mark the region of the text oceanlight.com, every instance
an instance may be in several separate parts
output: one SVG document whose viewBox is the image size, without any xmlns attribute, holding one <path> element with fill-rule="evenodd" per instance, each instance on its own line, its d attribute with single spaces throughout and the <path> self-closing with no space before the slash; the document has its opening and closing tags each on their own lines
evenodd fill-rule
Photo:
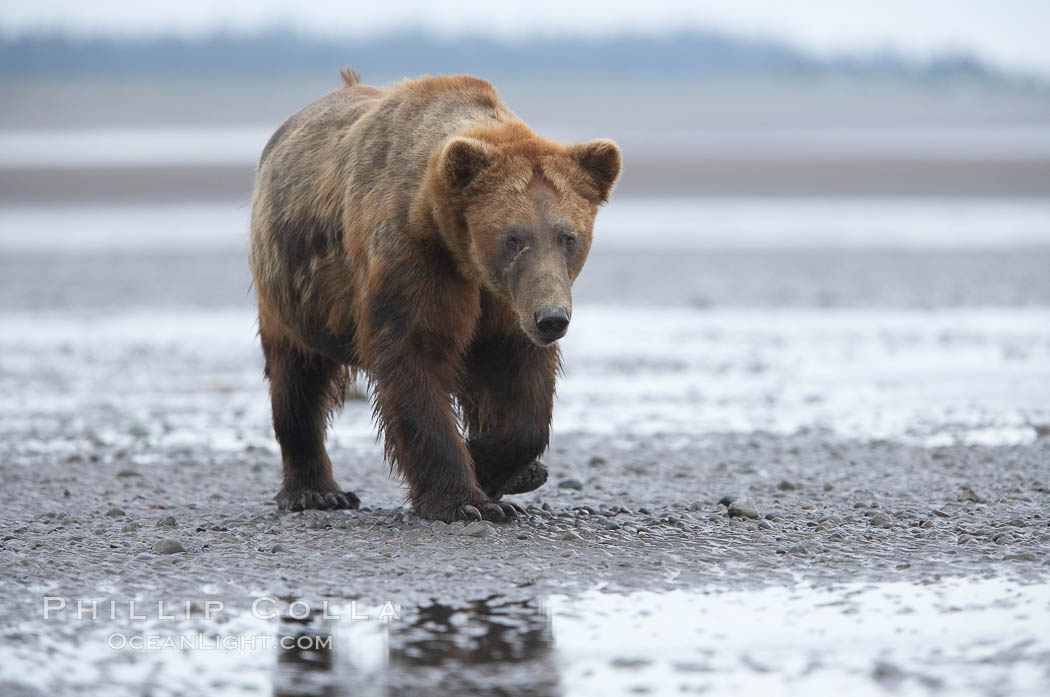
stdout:
<svg viewBox="0 0 1050 697">
<path fill-rule="evenodd" d="M 232 651 L 289 650 L 331 651 L 333 638 L 331 635 L 310 635 L 306 634 L 277 636 L 263 634 L 251 635 L 211 636 L 202 633 L 178 635 L 140 634 L 128 634 L 117 632 L 109 635 L 107 641 L 109 648 L 120 650 L 128 649 L 137 651 L 160 650 L 209 650 Z"/>
</svg>

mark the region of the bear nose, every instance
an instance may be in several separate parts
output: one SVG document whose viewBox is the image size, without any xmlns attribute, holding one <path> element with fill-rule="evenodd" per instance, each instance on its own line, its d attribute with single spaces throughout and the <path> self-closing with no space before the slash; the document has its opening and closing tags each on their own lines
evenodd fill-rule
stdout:
<svg viewBox="0 0 1050 697">
<path fill-rule="evenodd" d="M 563 308 L 547 307 L 534 310 L 534 320 L 539 331 L 545 339 L 553 340 L 559 338 L 564 334 L 569 322 L 569 315 L 567 309 Z"/>
</svg>

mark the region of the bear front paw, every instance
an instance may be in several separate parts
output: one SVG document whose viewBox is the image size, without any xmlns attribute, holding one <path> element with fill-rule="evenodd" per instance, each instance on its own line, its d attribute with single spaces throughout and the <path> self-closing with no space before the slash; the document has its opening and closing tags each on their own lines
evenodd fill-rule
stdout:
<svg viewBox="0 0 1050 697">
<path fill-rule="evenodd" d="M 489 492 L 491 498 L 497 499 L 504 495 L 510 495 L 530 492 L 542 486 L 548 480 L 548 469 L 546 465 L 538 460 L 533 460 L 515 475 L 497 492 Z"/>
<path fill-rule="evenodd" d="M 276 495 L 275 499 L 280 510 L 299 511 L 307 509 L 333 510 L 338 509 L 357 509 L 360 505 L 360 498 L 351 491 L 324 491 L 313 489 L 303 488 L 289 491 L 283 490 Z"/>
</svg>

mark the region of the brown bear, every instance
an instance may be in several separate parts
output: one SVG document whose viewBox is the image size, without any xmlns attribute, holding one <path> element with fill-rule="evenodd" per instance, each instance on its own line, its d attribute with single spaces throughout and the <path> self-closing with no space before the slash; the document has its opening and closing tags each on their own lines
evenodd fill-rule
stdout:
<svg viewBox="0 0 1050 697">
<path fill-rule="evenodd" d="M 566 333 L 572 310 L 570 290 L 588 255 L 596 211 L 607 199 L 621 169 L 621 151 L 608 139 L 568 146 L 539 137 L 505 106 L 489 83 L 470 76 L 428 77 L 381 88 L 364 85 L 347 69 L 342 88 L 305 107 L 279 127 L 262 151 L 252 203 L 250 261 L 259 307 L 259 331 L 270 388 L 274 430 L 282 452 L 283 484 L 275 500 L 284 509 L 357 507 L 359 498 L 336 485 L 324 444 L 327 419 L 342 400 L 354 373 L 368 376 L 387 458 L 406 480 L 414 510 L 426 519 L 505 519 L 522 514 L 520 506 L 499 502 L 502 494 L 518 490 L 548 443 L 555 383 L 561 360 L 556 342 Z"/>
</svg>

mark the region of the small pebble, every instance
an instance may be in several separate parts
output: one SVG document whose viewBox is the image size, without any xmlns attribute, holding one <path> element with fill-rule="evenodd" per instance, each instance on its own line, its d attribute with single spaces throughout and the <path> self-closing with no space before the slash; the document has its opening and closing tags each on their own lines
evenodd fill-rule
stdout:
<svg viewBox="0 0 1050 697">
<path fill-rule="evenodd" d="M 757 519 L 759 514 L 755 507 L 746 502 L 735 501 L 728 506 L 728 513 L 729 517 L 739 517 L 751 519 Z"/>
<path fill-rule="evenodd" d="M 177 527 L 176 519 L 172 516 L 166 516 L 161 518 L 156 522 L 155 527 Z"/>
<path fill-rule="evenodd" d="M 583 541 L 583 538 L 578 534 L 572 531 L 566 531 L 561 538 L 561 540 L 566 541 L 573 541 L 571 542 Z"/>
<path fill-rule="evenodd" d="M 907 676 L 899 667 L 887 662 L 880 661 L 876 663 L 871 675 L 876 681 L 896 684 L 902 681 Z"/>
<path fill-rule="evenodd" d="M 783 491 L 792 491 L 798 489 L 797 485 L 787 480 L 782 480 L 777 484 L 777 489 Z"/>
<path fill-rule="evenodd" d="M 110 517 L 118 517 L 126 515 L 124 511 L 119 508 L 114 506 L 109 509 L 105 514 L 105 516 Z"/>
<path fill-rule="evenodd" d="M 564 489 L 583 490 L 583 483 L 577 479 L 570 478 L 559 481 L 558 486 L 559 488 Z"/>
<path fill-rule="evenodd" d="M 734 495 L 725 495 L 717 502 L 721 505 L 728 507 L 733 503 L 739 499 L 739 497 Z"/>
<path fill-rule="evenodd" d="M 493 529 L 493 525 L 487 521 L 474 521 L 459 530 L 459 535 L 477 537 L 489 535 Z"/>
<path fill-rule="evenodd" d="M 872 527 L 881 528 L 891 528 L 893 524 L 893 521 L 891 517 L 885 513 L 881 512 L 874 515 L 869 522 Z"/>
<path fill-rule="evenodd" d="M 809 550 L 805 546 L 801 544 L 795 544 L 788 548 L 788 552 L 792 554 L 805 555 L 809 554 Z"/>
<path fill-rule="evenodd" d="M 617 657 L 610 660 L 610 665 L 616 668 L 635 669 L 635 670 L 646 667 L 653 662 L 649 659 L 645 658 L 625 657 Z"/>
<path fill-rule="evenodd" d="M 185 552 L 186 550 L 182 543 L 178 540 L 170 538 L 160 540 L 153 545 L 152 549 L 153 553 L 162 555 Z"/>
</svg>

